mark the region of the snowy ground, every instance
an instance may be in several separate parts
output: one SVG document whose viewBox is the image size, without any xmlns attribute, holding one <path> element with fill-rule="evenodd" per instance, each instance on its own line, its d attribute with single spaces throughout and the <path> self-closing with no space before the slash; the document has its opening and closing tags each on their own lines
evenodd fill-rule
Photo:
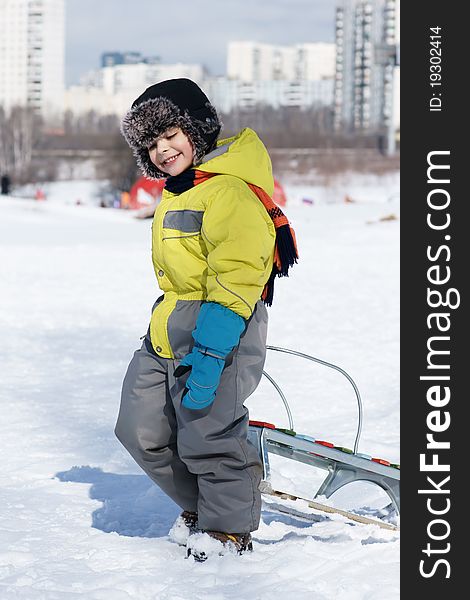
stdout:
<svg viewBox="0 0 470 600">
<path fill-rule="evenodd" d="M 300 600 L 390 600 L 399 598 L 399 534 L 372 526 L 351 525 L 340 519 L 325 519 L 313 524 L 273 513 L 265 504 L 252 555 L 213 558 L 201 565 L 185 559 L 185 551 L 168 540 L 167 533 L 179 510 L 142 473 L 113 436 L 121 382 L 130 357 L 146 330 L 150 309 L 157 293 L 150 257 L 150 220 L 136 220 L 127 212 L 88 206 L 84 184 L 70 182 L 52 190 L 46 203 L 0 197 L 0 326 L 1 394 L 0 449 L 0 599 L 173 600 L 264 600 L 287 596 Z M 399 213 L 397 176 L 375 181 L 352 180 L 348 188 L 356 204 L 338 202 L 344 193 L 286 186 L 291 202 L 287 212 L 297 232 L 301 258 L 290 279 L 277 280 L 268 344 L 297 349 L 338 365 L 350 372 L 361 392 L 365 409 L 360 451 L 399 463 L 399 220 L 379 220 Z M 265 370 L 277 380 L 290 402 L 296 431 L 352 448 L 357 426 L 357 406 L 351 386 L 337 372 L 297 358 L 270 352 Z M 282 402 L 266 379 L 248 402 L 252 418 L 288 425 Z M 277 482 L 301 494 L 313 495 L 319 475 L 306 467 L 280 459 L 275 464 Z M 388 501 L 372 487 L 357 484 L 330 499 L 342 508 L 383 507 Z M 317 200 L 312 206 L 302 202 L 305 196 Z M 86 205 L 75 206 L 77 197 Z"/>
</svg>

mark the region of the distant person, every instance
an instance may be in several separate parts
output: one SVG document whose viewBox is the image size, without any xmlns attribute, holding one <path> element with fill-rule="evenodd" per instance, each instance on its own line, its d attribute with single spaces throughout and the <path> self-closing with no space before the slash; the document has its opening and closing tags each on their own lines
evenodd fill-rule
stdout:
<svg viewBox="0 0 470 600">
<path fill-rule="evenodd" d="M 124 209 L 128 209 L 129 208 L 130 200 L 130 196 L 129 192 L 125 191 L 123 191 L 122 193 L 121 191 L 120 202 L 120 208 Z"/>
<path fill-rule="evenodd" d="M 42 188 L 38 187 L 36 190 L 35 195 L 35 199 L 38 201 L 42 201 L 46 200 L 46 196 L 44 191 Z"/>
<path fill-rule="evenodd" d="M 259 488 L 263 468 L 256 448 L 247 440 L 249 416 L 244 403 L 260 383 L 265 359 L 268 316 L 265 304 L 272 304 L 275 275 L 285 275 L 298 258 L 292 231 L 282 211 L 272 202 L 273 179 L 268 152 L 256 133 L 248 127 L 229 139 L 218 140 L 221 124 L 215 109 L 200 88 L 189 79 L 173 79 L 154 84 L 135 100 L 122 122 L 122 131 L 146 177 L 153 179 L 167 178 L 162 198 L 156 209 L 153 224 L 152 253 L 154 269 L 163 294 L 154 304 L 149 328 L 141 348 L 135 352 L 124 379 L 116 435 L 149 477 L 183 509 L 170 534 L 199 562 L 207 559 L 209 545 L 216 554 L 231 550 L 240 554 L 252 549 L 251 532 L 259 527 L 261 500 Z"/>
<path fill-rule="evenodd" d="M 10 178 L 8 174 L 5 174 L 1 176 L 1 184 L 0 182 L 1 189 L 1 194 L 4 195 L 9 195 L 11 182 Z"/>
</svg>

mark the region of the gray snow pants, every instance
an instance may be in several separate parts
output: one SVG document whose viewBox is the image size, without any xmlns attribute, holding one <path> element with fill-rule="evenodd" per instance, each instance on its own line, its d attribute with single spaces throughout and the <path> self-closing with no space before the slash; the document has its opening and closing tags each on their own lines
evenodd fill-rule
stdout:
<svg viewBox="0 0 470 600">
<path fill-rule="evenodd" d="M 261 499 L 259 490 L 262 468 L 257 450 L 247 439 L 249 415 L 244 402 L 256 388 L 261 378 L 266 354 L 267 312 L 261 300 L 256 306 L 238 346 L 228 357 L 213 404 L 202 411 L 183 408 L 181 401 L 187 375 L 175 379 L 173 373 L 180 361 L 161 358 L 154 352 L 148 332 L 140 349 L 136 351 L 127 371 L 123 384 L 120 410 L 115 431 L 116 435 L 138 464 L 158 486 L 184 510 L 198 512 L 199 527 L 203 529 L 236 533 L 255 531 L 259 526 Z"/>
</svg>

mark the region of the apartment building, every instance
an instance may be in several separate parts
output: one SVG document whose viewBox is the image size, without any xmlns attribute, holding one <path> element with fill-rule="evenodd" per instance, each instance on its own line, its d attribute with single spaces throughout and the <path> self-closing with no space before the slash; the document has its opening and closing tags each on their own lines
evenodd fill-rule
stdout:
<svg viewBox="0 0 470 600">
<path fill-rule="evenodd" d="M 396 129 L 399 125 L 399 108 L 396 90 L 399 85 L 399 68 L 397 62 L 397 50 L 399 42 L 399 0 L 343 0 L 336 8 L 336 59 L 334 101 L 334 121 L 336 129 L 349 132 L 366 131 L 374 132 L 386 130 L 393 125 Z"/>
<path fill-rule="evenodd" d="M 64 0 L 1 0 L 0 5 L 0 103 L 7 112 L 15 105 L 31 106 L 51 124 L 60 120 L 64 107 L 64 91 L 65 87 L 64 66 L 65 49 L 64 32 L 65 27 L 64 8 Z"/>
<path fill-rule="evenodd" d="M 227 78 L 245 82 L 282 80 L 287 81 L 317 81 L 322 79 L 334 77 L 335 67 L 335 44 L 321 42 L 300 44 L 289 46 L 283 46 L 247 41 L 233 41 L 228 44 L 227 61 Z"/>
</svg>

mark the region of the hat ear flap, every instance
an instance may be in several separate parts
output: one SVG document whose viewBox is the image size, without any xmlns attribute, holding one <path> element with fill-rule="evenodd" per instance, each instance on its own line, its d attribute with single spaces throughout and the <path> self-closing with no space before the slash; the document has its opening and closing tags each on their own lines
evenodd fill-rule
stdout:
<svg viewBox="0 0 470 600">
<path fill-rule="evenodd" d="M 181 120 L 181 128 L 191 140 L 194 150 L 194 157 L 193 164 L 200 164 L 204 156 L 212 150 L 220 132 L 222 127 L 222 123 L 215 108 L 210 102 L 206 102 L 205 106 L 190 113 L 186 110 Z"/>
<path fill-rule="evenodd" d="M 132 150 L 134 155 L 138 166 L 141 170 L 144 176 L 148 179 L 155 180 L 159 179 L 166 178 L 168 175 L 156 167 L 154 163 L 150 160 L 150 156 L 147 148 L 141 148 L 136 151 Z"/>
<path fill-rule="evenodd" d="M 180 127 L 181 111 L 170 99 L 163 97 L 149 99 L 132 107 L 123 118 L 121 124 L 121 132 L 132 150 L 137 163 L 146 178 L 153 179 L 167 178 L 167 174 L 161 171 L 151 162 L 148 150 L 154 139 L 175 125 Z"/>
</svg>

